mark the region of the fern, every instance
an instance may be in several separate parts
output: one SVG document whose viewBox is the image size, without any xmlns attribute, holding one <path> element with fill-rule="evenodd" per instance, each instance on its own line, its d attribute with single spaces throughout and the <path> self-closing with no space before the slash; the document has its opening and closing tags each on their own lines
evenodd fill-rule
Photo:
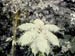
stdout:
<svg viewBox="0 0 75 56">
<path fill-rule="evenodd" d="M 44 22 L 39 19 L 36 19 L 36 21 L 35 19 L 33 23 L 29 23 L 23 24 L 17 27 L 20 29 L 25 31 L 23 35 L 18 39 L 18 43 L 22 45 L 23 46 L 29 45 L 32 50 L 32 51 L 34 54 L 35 56 L 38 52 L 39 50 L 42 54 L 46 53 L 48 55 L 51 49 L 50 48 L 50 44 L 54 45 L 55 46 L 61 46 L 59 45 L 59 41 L 57 37 L 58 36 L 56 36 L 50 31 L 54 31 L 55 32 L 60 30 L 60 28 L 55 25 L 50 24 L 46 24 L 45 26 Z"/>
</svg>

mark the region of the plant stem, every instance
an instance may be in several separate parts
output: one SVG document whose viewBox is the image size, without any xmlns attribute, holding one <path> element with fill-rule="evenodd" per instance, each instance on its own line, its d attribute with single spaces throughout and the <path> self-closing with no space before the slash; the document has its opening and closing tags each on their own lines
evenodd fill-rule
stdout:
<svg viewBox="0 0 75 56">
<path fill-rule="evenodd" d="M 15 56 L 15 45 L 16 37 L 17 25 L 19 15 L 18 10 L 13 18 L 13 37 L 12 44 L 12 48 L 11 53 L 12 51 L 12 56 Z"/>
</svg>

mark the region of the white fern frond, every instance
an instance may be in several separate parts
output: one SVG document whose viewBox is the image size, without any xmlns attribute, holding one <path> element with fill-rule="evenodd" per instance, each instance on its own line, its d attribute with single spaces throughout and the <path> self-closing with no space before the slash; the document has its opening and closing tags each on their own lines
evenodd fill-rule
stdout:
<svg viewBox="0 0 75 56">
<path fill-rule="evenodd" d="M 34 24 L 30 23 L 25 23 L 27 24 L 23 24 L 17 27 L 20 29 L 23 30 L 29 30 L 33 28 L 34 28 Z"/>
<path fill-rule="evenodd" d="M 58 36 L 56 36 L 52 33 L 51 32 L 47 32 L 46 34 L 46 38 L 49 42 L 55 46 L 59 46 L 59 41 L 57 37 Z"/>
<path fill-rule="evenodd" d="M 42 38 L 45 36 L 40 34 L 37 38 L 36 41 L 37 46 L 40 52 L 42 52 L 44 54 L 45 53 L 49 54 L 50 50 L 50 46 L 48 42 L 45 38 Z"/>
<path fill-rule="evenodd" d="M 38 25 L 41 26 L 39 25 L 43 26 L 44 24 L 44 22 L 42 20 L 38 19 L 36 19 L 36 21 L 35 19 L 33 23 L 36 25 Z"/>
<path fill-rule="evenodd" d="M 28 23 L 20 26 L 18 28 L 22 29 L 23 30 L 29 30 L 27 31 L 19 38 L 18 43 L 19 43 L 24 46 L 25 45 L 29 45 L 32 50 L 32 51 L 34 54 L 35 56 L 38 52 L 39 51 L 43 53 L 43 54 L 46 53 L 48 55 L 50 51 L 50 43 L 54 45 L 55 46 L 59 46 L 59 41 L 57 37 L 58 36 L 56 36 L 51 32 L 50 31 L 56 32 L 60 30 L 60 28 L 55 25 L 49 24 L 51 25 L 46 24 L 48 25 L 43 24 L 45 23 L 39 19 L 35 19 L 37 20 L 34 20 L 33 25 L 32 23 Z M 23 28 L 24 29 L 21 28 L 22 26 Z M 29 24 L 30 24 L 30 25 L 29 26 Z M 31 27 L 31 25 L 32 25 L 32 26 Z M 26 27 L 26 28 L 25 29 L 25 27 Z"/>
<path fill-rule="evenodd" d="M 36 56 L 36 55 L 38 52 L 39 51 L 36 45 L 36 42 L 33 42 L 30 46 L 31 50 L 32 48 L 32 53 L 34 53 L 34 56 Z"/>
<path fill-rule="evenodd" d="M 44 26 L 46 27 L 45 28 L 49 30 L 50 31 L 57 32 L 61 29 L 57 26 L 52 24 L 48 24 Z"/>
<path fill-rule="evenodd" d="M 18 43 L 20 43 L 22 46 L 31 44 L 35 39 L 36 38 L 36 34 L 37 34 L 34 30 L 33 32 L 29 31 L 30 32 L 26 32 L 19 38 Z"/>
</svg>

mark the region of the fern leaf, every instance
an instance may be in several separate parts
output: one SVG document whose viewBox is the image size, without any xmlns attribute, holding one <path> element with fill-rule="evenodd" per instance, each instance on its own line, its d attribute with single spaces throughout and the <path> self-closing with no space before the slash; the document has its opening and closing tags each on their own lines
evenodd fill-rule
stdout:
<svg viewBox="0 0 75 56">
<path fill-rule="evenodd" d="M 57 37 L 58 36 L 56 36 L 52 33 L 51 32 L 47 32 L 46 37 L 47 40 L 52 44 L 56 46 L 59 46 L 59 41 Z"/>
<path fill-rule="evenodd" d="M 17 27 L 20 29 L 23 30 L 29 30 L 33 28 L 34 28 L 34 24 L 30 23 L 25 23 L 27 24 L 23 24 Z"/>
<path fill-rule="evenodd" d="M 45 25 L 45 28 L 49 30 L 49 31 L 56 32 L 57 32 L 61 29 L 57 26 L 52 24 L 49 24 Z"/>
<path fill-rule="evenodd" d="M 31 32 L 29 31 L 25 33 L 19 38 L 18 43 L 21 43 L 22 46 L 31 44 L 34 40 L 36 38 L 36 34 L 37 34 L 35 31 Z"/>
</svg>

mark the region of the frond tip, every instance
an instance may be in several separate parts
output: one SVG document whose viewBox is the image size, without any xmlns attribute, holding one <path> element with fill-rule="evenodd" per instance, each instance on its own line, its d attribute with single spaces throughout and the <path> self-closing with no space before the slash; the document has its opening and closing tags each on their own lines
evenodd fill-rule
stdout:
<svg viewBox="0 0 75 56">
<path fill-rule="evenodd" d="M 49 24 L 45 25 L 45 28 L 49 30 L 49 31 L 56 32 L 57 32 L 61 29 L 57 26 L 52 24 Z"/>
<path fill-rule="evenodd" d="M 34 26 L 34 24 L 30 23 L 25 23 L 27 24 L 23 24 L 17 27 L 22 30 L 27 30 L 25 31 L 32 29 Z"/>
</svg>

